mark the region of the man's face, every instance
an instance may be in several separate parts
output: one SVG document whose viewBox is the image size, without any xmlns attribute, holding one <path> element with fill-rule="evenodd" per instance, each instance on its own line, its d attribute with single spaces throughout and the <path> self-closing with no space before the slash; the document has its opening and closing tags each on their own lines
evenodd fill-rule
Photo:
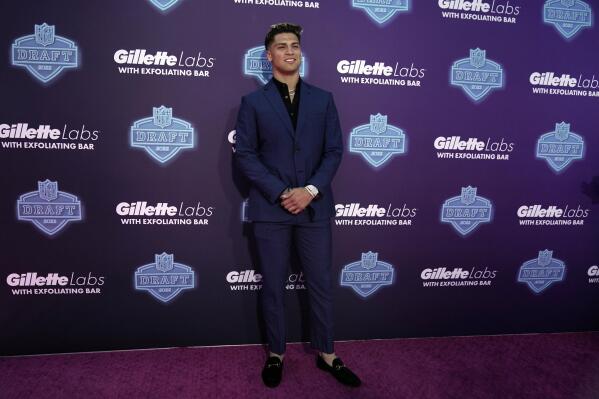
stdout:
<svg viewBox="0 0 599 399">
<path fill-rule="evenodd" d="M 266 54 L 268 59 L 272 64 L 273 70 L 286 75 L 297 73 L 299 69 L 301 60 L 301 53 L 300 44 L 296 35 L 292 33 L 280 33 L 275 35 L 273 43 L 270 46 Z"/>
</svg>

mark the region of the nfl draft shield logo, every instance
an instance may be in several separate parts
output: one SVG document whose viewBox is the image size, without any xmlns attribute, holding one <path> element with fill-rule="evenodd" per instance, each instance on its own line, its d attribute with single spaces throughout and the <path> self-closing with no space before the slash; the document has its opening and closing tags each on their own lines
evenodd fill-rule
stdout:
<svg viewBox="0 0 599 399">
<path fill-rule="evenodd" d="M 374 168 L 378 168 L 390 160 L 393 155 L 398 155 L 406 153 L 406 137 L 402 129 L 388 124 L 386 115 L 378 114 L 374 115 L 370 115 L 370 123 L 355 127 L 350 134 L 349 147 L 350 152 L 361 154 L 364 159 Z"/>
<path fill-rule="evenodd" d="M 566 267 L 564 262 L 552 257 L 553 251 L 545 250 L 539 252 L 538 258 L 527 261 L 520 266 L 517 282 L 526 283 L 531 290 L 538 294 L 547 288 L 552 284 L 563 280 L 565 276 Z"/>
<path fill-rule="evenodd" d="M 388 0 L 384 1 L 362 0 L 352 0 L 352 7 L 354 8 L 363 9 L 371 19 L 380 25 L 382 25 L 389 21 L 393 16 L 400 12 L 405 12 L 410 10 L 410 6 L 411 0 Z"/>
<path fill-rule="evenodd" d="M 135 289 L 148 292 L 156 299 L 164 303 L 169 302 L 184 290 L 195 288 L 195 273 L 191 267 L 178 263 L 174 263 L 174 255 L 163 252 L 164 253 L 155 255 L 155 262 L 139 267 L 135 272 Z"/>
<path fill-rule="evenodd" d="M 272 66 L 267 58 L 264 46 L 258 46 L 247 50 L 247 51 L 244 57 L 244 62 L 243 71 L 244 75 L 254 77 L 262 84 L 266 84 L 272 77 Z M 300 77 L 304 77 L 306 73 L 306 58 L 302 54 L 299 73 Z"/>
<path fill-rule="evenodd" d="M 473 231 L 482 223 L 487 223 L 491 221 L 492 217 L 492 204 L 489 200 L 477 195 L 477 188 L 469 186 L 462 188 L 460 196 L 453 197 L 445 201 L 441 209 L 441 222 L 450 223 L 459 234 L 465 236 Z"/>
<path fill-rule="evenodd" d="M 172 7 L 180 1 L 181 0 L 149 0 L 152 4 L 160 10 L 162 11 L 166 11 Z"/>
<path fill-rule="evenodd" d="M 55 35 L 55 26 L 44 23 L 41 25 L 35 25 L 34 30 L 34 34 L 21 37 L 16 39 L 12 45 L 11 54 L 11 62 L 13 66 L 23 67 L 34 77 L 43 83 L 47 83 L 58 76 L 65 68 L 74 68 L 78 67 L 78 48 L 74 42 L 63 37 Z"/>
<path fill-rule="evenodd" d="M 194 129 L 190 123 L 181 119 L 172 116 L 172 108 L 162 107 L 153 107 L 153 116 L 140 119 L 134 122 L 130 130 L 130 146 L 143 149 L 156 161 L 163 164 L 170 160 L 182 150 L 194 148 Z"/>
<path fill-rule="evenodd" d="M 23 221 L 30 221 L 41 231 L 47 235 L 51 236 L 59 232 L 71 221 L 80 221 L 82 218 L 82 210 L 81 203 L 76 196 L 58 190 L 58 183 L 48 180 L 42 181 L 38 181 L 38 191 L 29 192 L 20 196 L 17 202 L 17 219 Z"/>
<path fill-rule="evenodd" d="M 366 253 L 362 253 L 361 261 L 353 262 L 343 267 L 340 280 L 340 285 L 350 287 L 359 295 L 364 298 L 369 296 L 383 286 L 392 285 L 394 281 L 394 269 L 392 265 L 386 262 L 378 261 L 378 253 L 370 251 Z"/>
<path fill-rule="evenodd" d="M 549 0 L 545 2 L 543 13 L 543 21 L 554 26 L 561 35 L 566 39 L 571 39 L 584 28 L 593 26 L 593 17 L 592 10 L 588 4 L 580 0 Z"/>
<path fill-rule="evenodd" d="M 544 134 L 540 136 L 537 142 L 536 155 L 537 158 L 546 160 L 550 167 L 557 173 L 561 172 L 575 160 L 584 158 L 585 148 L 585 144 L 583 138 L 579 135 L 570 131 L 570 124 L 564 122 L 560 123 L 556 123 L 555 131 Z"/>
<path fill-rule="evenodd" d="M 504 87 L 504 73 L 500 64 L 486 58 L 486 50 L 477 49 L 470 49 L 470 57 L 458 60 L 452 65 L 450 80 L 451 85 L 461 87 L 466 94 L 475 102 L 481 101 L 495 89 L 499 89 Z"/>
</svg>

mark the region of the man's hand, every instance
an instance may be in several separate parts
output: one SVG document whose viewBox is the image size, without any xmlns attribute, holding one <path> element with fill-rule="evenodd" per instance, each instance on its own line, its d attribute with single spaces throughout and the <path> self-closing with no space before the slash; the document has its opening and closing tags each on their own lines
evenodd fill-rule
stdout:
<svg viewBox="0 0 599 399">
<path fill-rule="evenodd" d="M 285 191 L 281 196 L 281 205 L 289 212 L 293 214 L 297 214 L 301 212 L 309 205 L 313 198 L 311 194 L 304 188 L 294 188 L 288 191 Z"/>
</svg>

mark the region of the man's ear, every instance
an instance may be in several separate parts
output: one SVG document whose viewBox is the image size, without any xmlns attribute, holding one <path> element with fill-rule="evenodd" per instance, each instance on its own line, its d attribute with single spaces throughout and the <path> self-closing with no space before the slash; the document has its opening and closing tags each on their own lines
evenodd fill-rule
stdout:
<svg viewBox="0 0 599 399">
<path fill-rule="evenodd" d="M 270 51 L 270 49 L 266 50 L 266 55 L 269 62 L 272 62 L 272 55 Z"/>
</svg>

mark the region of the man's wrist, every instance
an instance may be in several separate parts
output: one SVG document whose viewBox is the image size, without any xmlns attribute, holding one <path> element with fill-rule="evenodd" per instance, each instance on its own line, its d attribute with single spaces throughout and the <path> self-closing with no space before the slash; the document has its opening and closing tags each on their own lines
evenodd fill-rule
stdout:
<svg viewBox="0 0 599 399">
<path fill-rule="evenodd" d="M 303 188 L 313 197 L 311 198 L 315 198 L 319 193 L 318 189 L 313 185 L 308 185 Z"/>
</svg>

